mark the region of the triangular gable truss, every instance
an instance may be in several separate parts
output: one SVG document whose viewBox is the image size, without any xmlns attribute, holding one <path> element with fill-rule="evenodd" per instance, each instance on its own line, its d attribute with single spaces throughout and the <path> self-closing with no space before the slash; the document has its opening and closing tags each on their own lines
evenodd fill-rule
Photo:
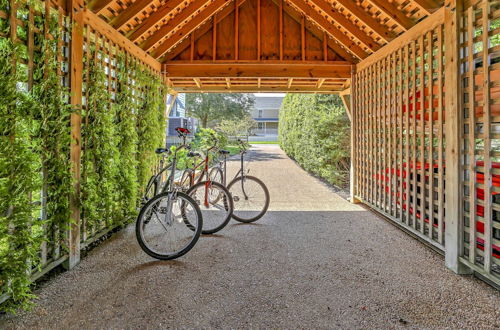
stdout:
<svg viewBox="0 0 500 330">
<path fill-rule="evenodd" d="M 227 90 L 236 79 L 253 79 L 255 89 L 263 88 L 273 77 L 279 80 L 280 88 L 284 86 L 291 88 L 302 80 L 309 86 L 324 88 L 331 85 L 341 89 L 349 85 L 350 66 L 366 58 L 443 5 L 441 0 L 395 0 L 390 2 L 382 0 L 153 0 L 90 0 L 87 5 L 88 9 L 139 48 L 163 64 L 169 81 L 175 86 L 184 78 L 191 79 L 192 85 L 201 90 L 204 84 L 208 87 L 210 78 L 225 85 Z M 204 65 L 204 74 L 210 76 L 173 76 L 171 72 L 181 72 L 181 67 L 172 67 L 187 62 Z M 200 67 L 193 66 L 183 71 L 193 72 Z M 225 62 L 226 68 L 220 68 Z"/>
</svg>

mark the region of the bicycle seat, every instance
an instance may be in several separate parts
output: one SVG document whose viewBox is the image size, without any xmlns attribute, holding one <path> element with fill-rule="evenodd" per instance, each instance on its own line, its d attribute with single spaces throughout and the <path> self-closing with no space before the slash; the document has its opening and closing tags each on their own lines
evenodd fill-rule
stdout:
<svg viewBox="0 0 500 330">
<path fill-rule="evenodd" d="M 219 149 L 219 153 L 225 155 L 231 154 L 230 153 L 230 151 L 221 149 L 220 151 Z"/>
<path fill-rule="evenodd" d="M 155 151 L 156 154 L 160 154 L 164 153 L 168 151 L 168 149 L 164 148 L 157 148 Z"/>
<path fill-rule="evenodd" d="M 200 153 L 191 151 L 187 154 L 187 157 L 201 157 Z"/>
</svg>

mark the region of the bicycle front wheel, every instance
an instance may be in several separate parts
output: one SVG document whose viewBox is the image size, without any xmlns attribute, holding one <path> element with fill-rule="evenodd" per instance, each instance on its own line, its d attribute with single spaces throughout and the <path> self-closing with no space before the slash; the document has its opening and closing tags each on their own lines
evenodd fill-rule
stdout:
<svg viewBox="0 0 500 330">
<path fill-rule="evenodd" d="M 165 192 L 156 196 L 147 203 L 141 210 L 136 225 L 136 235 L 140 246 L 147 254 L 157 259 L 164 260 L 168 260 L 177 258 L 183 255 L 193 248 L 199 238 L 202 228 L 202 216 L 199 207 L 192 198 L 185 194 L 180 192 Z"/>
<path fill-rule="evenodd" d="M 225 227 L 230 220 L 233 209 L 233 202 L 228 189 L 219 183 L 211 181 L 203 181 L 196 184 L 188 190 L 187 194 L 193 198 L 200 208 L 203 219 L 203 225 L 202 234 L 213 234 Z"/>
<path fill-rule="evenodd" d="M 231 181 L 228 186 L 228 189 L 233 199 L 234 204 L 234 208 L 232 217 L 239 222 L 250 223 L 260 219 L 267 211 L 270 201 L 270 194 L 265 184 L 258 178 L 251 176 L 240 176 Z"/>
</svg>

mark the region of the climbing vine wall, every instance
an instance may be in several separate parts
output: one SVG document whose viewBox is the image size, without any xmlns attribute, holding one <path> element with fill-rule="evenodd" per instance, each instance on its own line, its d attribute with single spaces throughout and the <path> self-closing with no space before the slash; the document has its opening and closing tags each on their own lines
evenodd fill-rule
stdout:
<svg viewBox="0 0 500 330">
<path fill-rule="evenodd" d="M 68 261 L 70 246 L 69 231 L 71 226 L 70 194 L 74 193 L 74 179 L 70 157 L 71 133 L 70 118 L 75 112 L 82 116 L 81 193 L 78 204 L 80 215 L 80 249 L 84 249 L 110 231 L 127 223 L 134 219 L 141 186 L 156 162 L 153 149 L 163 144 L 165 119 L 164 98 L 166 92 L 159 72 L 127 50 L 84 23 L 83 30 L 82 109 L 69 106 L 73 94 L 70 88 L 70 46 L 73 27 L 65 8 L 48 1 L 28 0 L 0 0 L 0 171 L 0 288 L 0 309 L 7 310 L 28 305 L 32 297 L 31 283 L 52 269 Z"/>
</svg>

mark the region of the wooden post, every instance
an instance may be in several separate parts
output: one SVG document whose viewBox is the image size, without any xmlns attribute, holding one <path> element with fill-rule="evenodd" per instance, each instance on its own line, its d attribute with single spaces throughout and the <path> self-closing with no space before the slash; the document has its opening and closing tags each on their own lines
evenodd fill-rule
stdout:
<svg viewBox="0 0 500 330">
<path fill-rule="evenodd" d="M 355 159 L 356 149 L 355 151 L 356 143 L 356 138 L 355 140 L 356 132 L 356 118 L 357 114 L 356 103 L 354 98 L 354 94 L 357 90 L 356 73 L 356 67 L 353 65 L 351 75 L 351 90 L 349 104 L 351 109 L 345 109 L 350 113 L 349 117 L 351 122 L 350 139 L 350 145 L 351 143 L 350 152 L 351 156 L 350 163 L 350 203 L 356 204 L 360 202 L 356 197 L 356 189 L 355 191 L 356 183 Z"/>
<path fill-rule="evenodd" d="M 446 158 L 446 167 L 445 207 L 446 211 L 445 218 L 445 263 L 448 268 L 458 274 L 470 273 L 470 269 L 464 266 L 459 259 L 462 253 L 463 240 L 461 192 L 462 192 L 461 181 L 462 176 L 460 151 L 461 145 L 460 140 L 462 136 L 463 116 L 461 116 L 460 95 L 461 86 L 460 81 L 460 22 L 462 14 L 462 0 L 445 0 L 445 22 L 444 26 L 445 52 L 445 105 L 446 119 L 445 126 L 446 148 L 445 152 Z"/>
<path fill-rule="evenodd" d="M 70 67 L 71 104 L 73 108 L 71 116 L 71 144 L 70 149 L 73 179 L 74 185 L 70 200 L 71 218 L 71 224 L 68 236 L 69 259 L 65 266 L 70 270 L 80 262 L 80 177 L 81 155 L 81 124 L 82 120 L 81 116 L 82 102 L 83 60 L 83 0 L 68 0 L 68 7 L 70 11 L 70 17 L 72 22 L 70 52 L 71 56 Z"/>
</svg>

